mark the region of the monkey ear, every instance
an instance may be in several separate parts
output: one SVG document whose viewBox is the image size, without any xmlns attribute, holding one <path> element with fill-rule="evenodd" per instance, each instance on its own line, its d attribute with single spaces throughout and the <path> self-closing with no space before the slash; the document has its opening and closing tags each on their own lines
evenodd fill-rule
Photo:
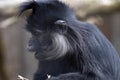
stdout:
<svg viewBox="0 0 120 80">
<path fill-rule="evenodd" d="M 68 28 L 68 25 L 66 21 L 62 20 L 58 20 L 54 22 L 54 23 L 56 27 L 57 32 L 59 32 L 63 34 L 67 32 Z"/>
<path fill-rule="evenodd" d="M 37 4 L 34 0 L 32 1 L 23 3 L 19 8 L 19 15 L 20 15 L 25 11 L 31 9 L 32 9 L 33 12 L 35 8 L 35 7 Z"/>
</svg>

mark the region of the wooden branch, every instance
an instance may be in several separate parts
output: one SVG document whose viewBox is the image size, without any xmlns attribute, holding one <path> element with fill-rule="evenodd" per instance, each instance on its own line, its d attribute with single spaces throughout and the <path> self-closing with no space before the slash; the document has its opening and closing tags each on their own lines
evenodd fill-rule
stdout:
<svg viewBox="0 0 120 80">
<path fill-rule="evenodd" d="M 118 2 L 110 4 L 109 5 L 101 4 L 97 4 L 95 5 L 92 3 L 87 6 L 85 6 L 81 8 L 79 8 L 75 11 L 78 11 L 76 12 L 78 16 L 82 17 L 86 18 L 85 17 L 99 15 L 104 15 L 109 14 L 120 11 L 120 2 L 116 3 Z M 92 7 L 89 7 L 90 6 Z"/>
<path fill-rule="evenodd" d="M 28 1 L 31 1 L 29 0 L 11 0 L 13 1 L 7 0 L 3 0 L 1 1 L 0 2 L 0 14 L 3 15 L 9 15 L 13 16 L 17 14 L 18 12 L 18 7 L 19 7 L 21 3 Z"/>
<path fill-rule="evenodd" d="M 77 15 L 81 17 L 85 17 L 93 15 L 98 15 L 112 13 L 118 11 L 120 11 L 120 0 L 59 0 L 69 5 L 76 11 Z M 18 1 L 13 0 L 12 3 L 12 4 L 3 5 L 3 3 L 7 3 L 8 2 L 3 0 L 2 3 L 0 0 L 0 12 L 1 12 L 0 14 L 4 14 L 13 16 L 14 15 L 18 13 L 18 6 L 23 2 L 28 1 L 30 0 L 16 0 Z"/>
<path fill-rule="evenodd" d="M 118 11 L 120 11 L 120 0 L 59 0 L 65 3 L 70 5 L 71 8 L 72 6 L 73 10 L 74 8 L 78 17 L 85 18 L 89 16 L 99 15 L 108 14 Z"/>
<path fill-rule="evenodd" d="M 0 30 L 2 28 L 6 28 L 15 23 L 18 21 L 18 18 L 14 16 L 9 18 L 8 18 L 0 22 Z"/>
</svg>

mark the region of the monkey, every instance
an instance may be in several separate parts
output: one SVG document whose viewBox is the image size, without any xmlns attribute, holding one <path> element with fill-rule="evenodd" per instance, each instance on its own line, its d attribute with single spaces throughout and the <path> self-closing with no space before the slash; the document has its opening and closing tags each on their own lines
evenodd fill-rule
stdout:
<svg viewBox="0 0 120 80">
<path fill-rule="evenodd" d="M 26 21 L 27 23 L 26 28 L 32 35 L 28 43 L 29 48 L 28 46 L 29 51 L 34 52 L 35 58 L 39 61 L 38 66 L 38 68 L 34 76 L 33 80 L 120 80 L 120 59 L 118 53 L 111 43 L 98 28 L 94 25 L 86 22 L 80 21 L 76 18 L 74 11 L 69 6 L 64 3 L 57 0 L 38 0 L 36 1 L 32 1 L 24 3 L 20 8 L 20 14 L 29 9 L 32 9 L 32 13 L 28 16 Z M 51 77 L 47 79 L 47 75 L 51 75 Z"/>
</svg>

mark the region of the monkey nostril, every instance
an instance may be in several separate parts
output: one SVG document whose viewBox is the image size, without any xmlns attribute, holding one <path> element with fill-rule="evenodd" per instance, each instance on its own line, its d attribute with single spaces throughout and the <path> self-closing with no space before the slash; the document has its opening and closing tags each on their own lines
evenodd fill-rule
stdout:
<svg viewBox="0 0 120 80">
<path fill-rule="evenodd" d="M 36 51 L 34 47 L 29 45 L 27 46 L 27 50 L 31 52 L 35 52 Z"/>
</svg>

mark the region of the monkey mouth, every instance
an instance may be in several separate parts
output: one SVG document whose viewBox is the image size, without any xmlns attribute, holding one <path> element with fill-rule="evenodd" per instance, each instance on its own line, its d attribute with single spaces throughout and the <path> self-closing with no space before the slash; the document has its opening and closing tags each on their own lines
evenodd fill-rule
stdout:
<svg viewBox="0 0 120 80">
<path fill-rule="evenodd" d="M 36 56 L 38 56 L 39 52 L 37 51 L 33 51 L 35 52 L 31 52 Z"/>
<path fill-rule="evenodd" d="M 31 49 L 27 49 L 29 53 L 30 52 L 32 54 L 37 55 L 39 53 L 36 51 Z"/>
<path fill-rule="evenodd" d="M 38 52 L 34 52 L 35 59 L 36 58 L 38 58 Z"/>
<path fill-rule="evenodd" d="M 35 57 L 36 56 L 40 55 L 40 52 L 34 52 Z"/>
<path fill-rule="evenodd" d="M 35 52 L 34 54 L 35 58 L 41 61 L 45 60 L 46 59 L 45 55 L 40 54 L 39 52 Z"/>
</svg>

